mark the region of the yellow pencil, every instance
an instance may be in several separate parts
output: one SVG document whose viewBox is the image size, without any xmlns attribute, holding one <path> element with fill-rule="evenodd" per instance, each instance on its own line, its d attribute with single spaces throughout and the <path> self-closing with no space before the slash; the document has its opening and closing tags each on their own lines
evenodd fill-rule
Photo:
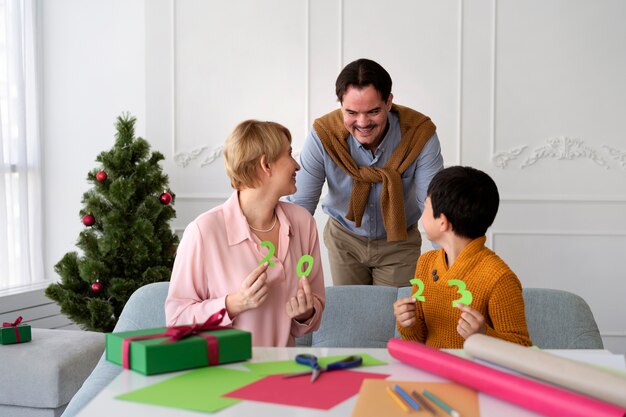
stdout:
<svg viewBox="0 0 626 417">
<path fill-rule="evenodd" d="M 409 412 L 409 408 L 408 407 L 398 395 L 391 389 L 387 385 L 386 390 L 388 393 L 400 407 L 403 411 L 408 412 Z"/>
</svg>

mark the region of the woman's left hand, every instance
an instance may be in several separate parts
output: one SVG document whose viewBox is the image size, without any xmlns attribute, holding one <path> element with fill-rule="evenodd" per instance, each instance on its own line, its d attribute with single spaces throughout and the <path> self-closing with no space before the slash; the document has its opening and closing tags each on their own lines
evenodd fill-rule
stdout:
<svg viewBox="0 0 626 417">
<path fill-rule="evenodd" d="M 313 315 L 314 311 L 313 295 L 312 294 L 311 288 L 306 277 L 304 277 L 299 279 L 299 287 L 296 296 L 292 297 L 286 304 L 286 311 L 289 318 L 302 322 L 308 320 Z"/>
</svg>

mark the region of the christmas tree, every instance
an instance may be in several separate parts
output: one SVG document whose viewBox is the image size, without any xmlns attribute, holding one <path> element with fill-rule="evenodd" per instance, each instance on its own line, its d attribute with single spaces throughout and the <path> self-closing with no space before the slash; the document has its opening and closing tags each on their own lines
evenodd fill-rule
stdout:
<svg viewBox="0 0 626 417">
<path fill-rule="evenodd" d="M 60 305 L 61 311 L 84 329 L 109 332 L 113 329 L 127 300 L 136 289 L 151 282 L 169 281 L 178 238 L 171 230 L 169 221 L 175 217 L 174 194 L 168 190 L 168 177 L 162 171 L 158 163 L 165 158 L 160 152 L 150 152 L 150 146 L 146 140 L 134 136 L 135 118 L 125 114 L 117 118 L 116 127 L 117 131 L 115 144 L 110 151 L 101 152 L 96 159 L 100 165 L 88 173 L 87 180 L 93 184 L 92 188 L 83 194 L 80 216 L 85 227 L 78 236 L 77 247 L 82 250 L 82 256 L 75 251 L 67 253 L 54 267 L 61 278 L 60 282 L 49 285 L 44 294 Z"/>
</svg>

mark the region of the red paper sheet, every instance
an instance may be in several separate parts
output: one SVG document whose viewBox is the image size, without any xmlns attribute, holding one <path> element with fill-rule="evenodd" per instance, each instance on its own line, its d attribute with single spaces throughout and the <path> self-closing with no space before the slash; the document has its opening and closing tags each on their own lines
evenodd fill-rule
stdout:
<svg viewBox="0 0 626 417">
<path fill-rule="evenodd" d="M 292 378 L 283 378 L 283 375 L 276 375 L 268 376 L 258 381 L 224 395 L 225 397 L 287 405 L 327 410 L 357 394 L 364 379 L 385 379 L 390 375 L 346 370 L 339 370 L 328 372 L 323 372 L 315 382 L 311 383 L 309 375 Z"/>
</svg>

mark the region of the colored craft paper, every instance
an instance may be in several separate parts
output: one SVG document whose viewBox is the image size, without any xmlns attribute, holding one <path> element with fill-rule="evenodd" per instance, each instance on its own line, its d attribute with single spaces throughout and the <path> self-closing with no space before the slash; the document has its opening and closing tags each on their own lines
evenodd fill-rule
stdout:
<svg viewBox="0 0 626 417">
<path fill-rule="evenodd" d="M 338 371 L 322 372 L 316 381 L 312 384 L 308 375 L 291 378 L 285 378 L 281 375 L 271 375 L 251 384 L 225 395 L 226 397 L 247 400 L 327 410 L 337 405 L 358 393 L 361 383 L 366 379 L 382 379 L 387 378 L 389 374 L 378 374 L 347 370 L 336 370 Z"/>
<path fill-rule="evenodd" d="M 611 404 L 547 384 L 494 369 L 447 353 L 416 342 L 392 339 L 388 343 L 388 350 L 391 356 L 402 362 L 509 402 L 547 416 L 558 417 L 566 416 L 571 417 L 626 417 L 626 408 Z"/>
<path fill-rule="evenodd" d="M 259 375 L 270 375 L 292 373 L 300 372 L 309 370 L 310 368 L 305 365 L 298 364 L 293 360 L 284 360 L 280 361 L 265 362 L 253 363 L 246 363 L 242 365 Z M 328 364 L 345 358 L 351 355 L 357 355 L 362 357 L 364 363 L 360 366 L 372 366 L 385 365 L 386 363 L 367 354 L 359 353 L 350 354 L 324 357 L 318 357 L 318 362 L 322 368 Z"/>
<path fill-rule="evenodd" d="M 398 384 L 404 391 L 410 394 L 413 390 L 420 393 L 425 389 L 430 392 L 449 405 L 463 417 L 480 417 L 477 392 L 461 385 L 450 383 L 397 381 L 366 379 L 362 384 L 352 417 L 396 417 L 407 416 L 405 412 L 396 404 L 385 391 L 387 387 L 393 388 L 394 384 Z M 437 409 L 440 416 L 448 416 L 432 404 L 433 408 Z M 420 412 L 420 415 L 429 415 L 428 413 Z"/>
<path fill-rule="evenodd" d="M 207 367 L 197 369 L 153 385 L 120 395 L 114 398 L 148 404 L 202 412 L 215 412 L 239 402 L 236 398 L 225 398 L 221 395 L 254 382 L 261 377 L 248 371 L 233 370 L 219 367 Z"/>
<path fill-rule="evenodd" d="M 575 391 L 606 401 L 626 407 L 626 378 L 621 377 L 604 371 L 594 366 L 567 359 L 536 349 L 529 348 L 499 339 L 480 334 L 474 334 L 464 342 L 464 350 L 472 357 L 487 361 L 560 386 Z"/>
</svg>

